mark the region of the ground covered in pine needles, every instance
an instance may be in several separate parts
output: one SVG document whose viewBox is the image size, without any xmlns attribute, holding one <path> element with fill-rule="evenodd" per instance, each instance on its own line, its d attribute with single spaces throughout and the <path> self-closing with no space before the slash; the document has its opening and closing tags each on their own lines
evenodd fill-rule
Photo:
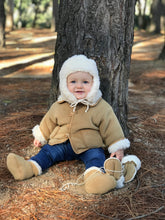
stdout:
<svg viewBox="0 0 165 220">
<path fill-rule="evenodd" d="M 23 181 L 15 181 L 7 169 L 6 164 L 6 158 L 9 152 L 14 152 L 28 159 L 39 151 L 32 144 L 33 138 L 31 134 L 31 130 L 34 125 L 38 124 L 47 110 L 47 104 L 51 82 L 50 76 L 53 66 L 53 54 L 56 35 L 46 30 L 36 30 L 21 30 L 8 33 L 6 37 L 7 47 L 0 52 L 0 164 L 0 219 L 38 219 L 36 220 L 53 219 L 97 219 L 128 220 L 138 219 L 161 220 L 165 219 L 165 145 L 164 145 L 165 133 L 165 66 L 163 61 L 156 60 L 164 44 L 163 35 L 151 35 L 144 32 L 135 32 L 135 37 L 132 58 L 129 91 L 129 106 L 128 125 L 130 129 L 130 134 L 131 148 L 127 153 L 136 155 L 142 160 L 142 166 L 134 180 L 121 189 L 114 190 L 104 195 L 92 195 L 86 194 L 83 188 L 81 175 L 84 171 L 84 165 L 79 161 L 65 162 L 59 163 L 40 176 Z M 66 185 L 69 183 L 76 183 L 76 180 L 78 184 Z"/>
</svg>

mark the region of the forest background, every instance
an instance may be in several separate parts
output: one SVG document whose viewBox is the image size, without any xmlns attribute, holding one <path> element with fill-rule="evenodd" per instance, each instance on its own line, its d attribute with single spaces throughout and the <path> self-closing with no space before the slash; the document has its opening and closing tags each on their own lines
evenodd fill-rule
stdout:
<svg viewBox="0 0 165 220">
<path fill-rule="evenodd" d="M 5 28 L 10 31 L 16 28 L 28 28 L 32 27 L 41 28 L 51 28 L 54 32 L 57 28 L 58 24 L 58 9 L 60 0 L 41 0 L 43 1 L 37 0 L 25 0 L 27 1 L 21 0 L 0 0 L 0 35 L 6 35 L 5 34 Z M 165 23 L 164 19 L 165 13 L 165 0 L 137 0 L 135 10 L 135 28 L 142 29 L 155 33 L 159 33 L 165 29 Z M 2 40 L 2 36 L 0 38 L 0 46 L 4 46 L 5 42 L 1 42 Z M 6 38 L 3 36 L 4 40 Z"/>
</svg>

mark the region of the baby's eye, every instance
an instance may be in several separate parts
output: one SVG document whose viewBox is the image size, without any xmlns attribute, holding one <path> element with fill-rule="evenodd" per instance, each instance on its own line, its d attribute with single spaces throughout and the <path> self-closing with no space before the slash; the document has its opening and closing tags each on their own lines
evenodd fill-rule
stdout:
<svg viewBox="0 0 165 220">
<path fill-rule="evenodd" d="M 70 83 L 74 84 L 75 83 L 77 82 L 74 80 L 73 79 Z"/>
<path fill-rule="evenodd" d="M 89 82 L 85 80 L 86 81 L 83 81 L 84 84 L 88 84 Z"/>
</svg>

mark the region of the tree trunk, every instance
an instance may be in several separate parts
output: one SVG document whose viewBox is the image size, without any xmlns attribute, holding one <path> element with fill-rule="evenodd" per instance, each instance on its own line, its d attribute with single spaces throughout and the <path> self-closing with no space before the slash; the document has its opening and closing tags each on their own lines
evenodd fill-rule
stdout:
<svg viewBox="0 0 165 220">
<path fill-rule="evenodd" d="M 110 1 L 106 0 L 102 1 L 98 0 L 65 0 L 60 1 L 58 34 L 55 52 L 55 64 L 53 72 L 52 85 L 50 97 L 50 104 L 57 99 L 59 90 L 58 85 L 58 74 L 63 62 L 69 57 L 75 54 L 84 54 L 96 61 L 100 75 L 101 83 L 101 89 L 103 94 L 103 98 L 111 104 L 120 122 L 126 136 L 128 135 L 127 120 L 128 83 L 128 81 L 130 66 L 131 53 L 133 41 L 134 14 L 135 0 L 112 0 Z"/>
<path fill-rule="evenodd" d="M 58 22 L 59 18 L 58 20 L 59 13 L 58 12 L 59 8 L 58 10 L 59 6 L 58 5 L 58 0 L 53 0 L 53 6 L 52 19 L 51 30 L 53 31 L 57 31 L 58 27 Z"/>
<path fill-rule="evenodd" d="M 5 45 L 5 22 L 6 18 L 5 13 L 4 4 L 5 0 L 0 0 L 0 48 L 4 47 Z"/>
<path fill-rule="evenodd" d="M 154 32 L 156 33 L 160 33 L 161 27 L 160 23 L 161 13 L 161 0 L 153 0 L 153 2 L 151 6 L 152 20 L 155 27 L 154 28 Z"/>
<path fill-rule="evenodd" d="M 19 13 L 19 20 L 17 24 L 17 26 L 20 30 L 22 27 L 22 15 L 23 11 L 22 6 L 23 0 L 20 0 L 19 3 L 18 9 Z"/>
<path fill-rule="evenodd" d="M 39 11 L 39 7 L 40 3 L 36 1 L 35 6 L 35 14 L 32 25 L 33 29 L 35 27 L 37 23 L 37 19 Z"/>
<path fill-rule="evenodd" d="M 6 6 L 7 15 L 6 18 L 6 27 L 9 31 L 13 30 L 13 18 L 14 4 L 13 0 L 7 0 L 6 3 L 7 3 Z"/>
<path fill-rule="evenodd" d="M 164 47 L 163 47 L 161 52 L 158 58 L 158 59 L 163 60 L 165 60 L 165 44 Z"/>
<path fill-rule="evenodd" d="M 144 7 L 143 9 L 142 6 L 142 5 L 140 0 L 137 0 L 136 3 L 138 7 L 139 14 L 138 15 L 138 19 L 137 17 L 138 21 L 138 28 L 141 29 L 146 29 L 147 25 L 146 16 L 146 12 L 147 0 L 145 0 Z"/>
</svg>

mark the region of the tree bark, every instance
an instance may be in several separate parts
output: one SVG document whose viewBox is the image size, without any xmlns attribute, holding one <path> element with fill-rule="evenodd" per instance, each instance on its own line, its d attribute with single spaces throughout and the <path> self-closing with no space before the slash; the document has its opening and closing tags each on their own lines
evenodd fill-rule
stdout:
<svg viewBox="0 0 165 220">
<path fill-rule="evenodd" d="M 0 3 L 0 48 L 4 47 L 5 45 L 5 19 L 6 21 L 5 11 L 4 4 L 5 0 L 1 0 Z"/>
<path fill-rule="evenodd" d="M 51 30 L 53 31 L 57 31 L 58 27 L 58 22 L 59 18 L 58 20 L 59 12 L 58 14 L 59 9 L 57 8 L 59 8 L 58 4 L 58 0 L 53 0 L 53 6 L 52 19 Z"/>
<path fill-rule="evenodd" d="M 63 62 L 69 57 L 75 54 L 84 54 L 96 61 L 100 75 L 101 83 L 101 89 L 103 94 L 103 98 L 109 103 L 111 104 L 120 122 L 126 136 L 128 135 L 127 119 L 128 85 L 131 55 L 133 40 L 134 14 L 135 0 L 106 0 L 102 1 L 98 0 L 65 0 L 60 1 L 59 14 L 59 20 L 58 33 L 55 51 L 55 64 L 53 72 L 51 93 L 50 96 L 50 104 L 57 99 L 59 91 L 58 82 L 58 75 Z"/>
</svg>

